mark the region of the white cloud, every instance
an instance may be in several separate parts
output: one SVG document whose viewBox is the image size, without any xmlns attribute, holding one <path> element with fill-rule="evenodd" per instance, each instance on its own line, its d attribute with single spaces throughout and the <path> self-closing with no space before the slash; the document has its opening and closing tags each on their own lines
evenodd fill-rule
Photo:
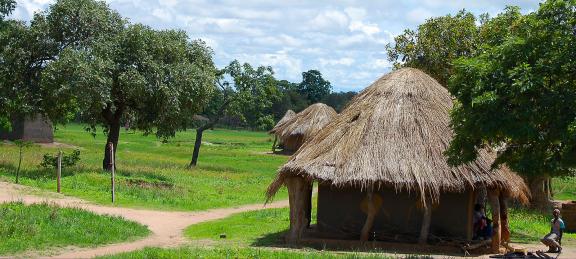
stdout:
<svg viewBox="0 0 576 259">
<path fill-rule="evenodd" d="M 345 27 L 348 23 L 348 19 L 347 15 L 339 11 L 333 10 L 329 10 L 323 12 L 319 14 L 311 20 L 311 25 L 318 29 L 322 29 L 334 27 Z"/>
<path fill-rule="evenodd" d="M 319 61 L 322 66 L 330 65 L 331 66 L 335 66 L 339 65 L 348 66 L 352 65 L 354 63 L 354 59 L 347 57 L 343 57 L 345 58 L 333 59 L 328 59 L 320 58 Z"/>
<path fill-rule="evenodd" d="M 106 0 L 112 8 L 133 22 L 145 23 L 155 28 L 185 30 L 192 39 L 201 38 L 214 49 L 214 60 L 218 66 L 226 66 L 233 58 L 256 65 L 271 65 L 277 78 L 298 82 L 301 78 L 301 72 L 311 69 L 320 69 L 325 78 L 333 84 L 335 90 L 358 90 L 364 88 L 390 69 L 391 64 L 386 59 L 385 44 L 392 41 L 394 36 L 408 28 L 413 29 L 427 18 L 454 13 L 464 8 L 477 15 L 486 12 L 493 14 L 499 13 L 507 5 L 520 5 L 524 11 L 538 9 L 538 0 L 512 0 L 504 2 L 497 0 L 475 1 L 409 0 L 403 1 L 391 0 L 369 1 L 309 1 L 297 0 L 293 1 L 231 0 L 212 1 L 207 0 Z M 17 0 L 17 8 L 12 17 L 28 20 L 32 18 L 34 12 L 43 10 L 56 0 Z"/>
<path fill-rule="evenodd" d="M 425 21 L 427 19 L 433 16 L 433 12 L 432 14 L 429 10 L 421 8 L 417 8 L 408 12 L 407 17 L 409 20 L 410 21 L 416 23 L 421 23 Z"/>
<path fill-rule="evenodd" d="M 152 12 L 152 15 L 166 22 L 168 22 L 172 21 L 172 15 L 169 10 L 159 8 L 155 8 Z"/>
<path fill-rule="evenodd" d="M 380 32 L 380 30 L 377 24 L 372 24 L 370 23 L 366 24 L 360 21 L 353 21 L 349 26 L 350 31 L 355 32 L 355 31 L 359 31 L 363 33 L 371 36 Z"/>
<path fill-rule="evenodd" d="M 393 66 L 387 59 L 375 59 L 371 61 L 368 66 L 371 68 L 375 69 L 390 68 Z"/>
</svg>

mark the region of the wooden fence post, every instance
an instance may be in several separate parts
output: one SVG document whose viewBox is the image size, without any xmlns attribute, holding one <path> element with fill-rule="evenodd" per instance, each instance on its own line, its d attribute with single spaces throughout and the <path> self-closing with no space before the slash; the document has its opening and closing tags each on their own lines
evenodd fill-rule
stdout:
<svg viewBox="0 0 576 259">
<path fill-rule="evenodd" d="M 61 150 L 59 150 L 57 161 L 57 192 L 60 193 L 61 193 L 61 181 L 62 163 L 62 158 L 63 154 Z"/>
<path fill-rule="evenodd" d="M 113 143 L 109 143 L 110 147 L 110 153 L 111 160 L 110 158 L 111 164 L 111 191 L 112 203 L 115 203 L 115 164 L 114 147 Z"/>
</svg>

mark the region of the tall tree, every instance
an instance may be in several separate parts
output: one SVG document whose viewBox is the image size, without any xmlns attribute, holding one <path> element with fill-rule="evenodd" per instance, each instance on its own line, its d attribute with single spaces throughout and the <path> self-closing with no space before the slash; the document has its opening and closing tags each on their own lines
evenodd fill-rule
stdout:
<svg viewBox="0 0 576 259">
<path fill-rule="evenodd" d="M 9 26 L 3 26 L 1 38 L 2 47 L 0 54 L 0 106 L 6 115 L 0 117 L 9 117 L 16 114 L 25 115 L 44 112 L 39 102 L 44 98 L 40 95 L 39 88 L 42 72 L 49 63 L 56 60 L 64 49 L 80 49 L 86 47 L 99 38 L 106 37 L 119 32 L 122 28 L 125 22 L 117 13 L 109 9 L 107 5 L 103 2 L 91 0 L 59 0 L 45 11 L 35 14 L 29 26 L 25 22 L 11 20 L 7 21 Z M 9 1 L 0 5 L 2 10 L 6 6 L 11 6 Z"/>
<path fill-rule="evenodd" d="M 15 8 L 16 4 L 14 0 L 0 0 L 0 67 L 4 66 L 4 55 L 8 41 L 11 35 L 10 31 L 11 25 L 10 23 L 5 21 L 5 17 L 9 15 Z M 10 124 L 9 103 L 9 98 L 7 98 L 7 94 L 8 90 L 6 85 L 4 85 L 0 80 L 0 130 L 10 129 Z"/>
<path fill-rule="evenodd" d="M 496 45 L 485 44 L 477 57 L 459 59 L 455 64 L 455 70 L 448 89 L 458 99 L 451 115 L 455 136 L 447 153 L 451 164 L 461 164 L 475 159 L 478 149 L 488 146 L 501 149 L 494 166 L 505 164 L 528 178 L 533 197 L 532 204 L 537 207 L 548 207 L 550 199 L 546 184 L 548 178 L 552 176 L 574 175 L 576 165 L 576 62 L 576 0 L 550 0 L 540 5 L 539 10 L 522 17 L 515 24 L 515 30 L 509 31 L 504 39 L 495 40 Z"/>
<path fill-rule="evenodd" d="M 42 105 L 51 119 L 60 122 L 66 122 L 66 114 L 79 113 L 82 119 L 89 123 L 90 129 L 94 132 L 99 124 L 105 128 L 107 135 L 107 142 L 112 144 L 116 152 L 122 119 L 130 115 L 132 128 L 143 130 L 146 134 L 154 132 L 156 136 L 166 138 L 174 136 L 175 132 L 186 127 L 187 119 L 199 111 L 206 103 L 209 95 L 212 91 L 215 74 L 210 51 L 202 41 L 189 42 L 185 32 L 171 30 L 157 31 L 143 25 L 137 24 L 128 26 L 117 34 L 94 42 L 89 48 L 81 49 L 65 48 L 59 58 L 49 64 L 43 76 L 42 85 Z M 105 145 L 105 154 L 103 162 L 103 169 L 111 170 L 109 145 Z"/>
<path fill-rule="evenodd" d="M 213 95 L 210 102 L 204 111 L 204 115 L 208 116 L 208 121 L 203 122 L 197 127 L 195 143 L 191 161 L 188 167 L 191 168 L 197 165 L 200 150 L 204 131 L 213 127 L 225 116 L 238 116 L 249 126 L 256 129 L 268 129 L 272 127 L 274 122 L 272 115 L 272 104 L 280 98 L 280 93 L 277 88 L 272 68 L 262 66 L 255 68 L 247 63 L 241 64 L 235 60 L 223 69 L 218 72 L 218 78 L 216 82 L 217 90 Z"/>
<path fill-rule="evenodd" d="M 404 66 L 418 68 L 424 71 L 436 79 L 441 84 L 445 86 L 452 72 L 452 62 L 459 57 L 469 57 L 475 54 L 478 43 L 478 29 L 475 23 L 476 19 L 473 14 L 464 10 L 460 10 L 455 16 L 449 15 L 429 19 L 424 23 L 418 26 L 416 31 L 408 29 L 394 38 L 394 45 L 390 44 L 386 46 L 389 60 L 393 62 L 395 67 L 399 67 Z"/>
<path fill-rule="evenodd" d="M 318 102 L 321 100 L 331 92 L 332 87 L 329 81 L 325 80 L 322 76 L 321 72 L 317 70 L 311 70 L 302 73 L 302 81 L 299 85 L 299 92 L 307 97 L 311 104 Z"/>
</svg>

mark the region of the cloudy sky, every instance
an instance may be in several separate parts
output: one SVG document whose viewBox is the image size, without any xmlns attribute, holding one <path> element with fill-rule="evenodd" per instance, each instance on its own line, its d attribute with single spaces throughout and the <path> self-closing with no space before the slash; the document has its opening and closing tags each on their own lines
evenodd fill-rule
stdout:
<svg viewBox="0 0 576 259">
<path fill-rule="evenodd" d="M 110 6 L 133 22 L 139 22 L 161 29 L 168 28 L 186 30 L 191 38 L 201 38 L 214 49 L 216 64 L 221 68 L 234 59 L 257 65 L 269 65 L 273 67 L 277 78 L 297 82 L 301 81 L 301 72 L 318 68 L 331 83 L 336 91 L 361 90 L 390 69 L 390 63 L 386 60 L 385 45 L 406 28 L 414 28 L 428 18 L 448 14 L 453 14 L 464 8 L 476 14 L 487 13 L 494 15 L 501 11 L 506 5 L 519 5 L 525 13 L 537 9 L 539 1 L 533 0 L 500 1 L 496 0 L 475 1 L 455 0 L 448 1 L 438 0 L 378 0 L 357 1 L 351 0 L 331 1 L 323 0 L 126 0 L 107 0 Z M 33 13 L 48 7 L 52 0 L 17 0 L 17 8 L 13 15 L 14 18 L 29 20 Z"/>
</svg>

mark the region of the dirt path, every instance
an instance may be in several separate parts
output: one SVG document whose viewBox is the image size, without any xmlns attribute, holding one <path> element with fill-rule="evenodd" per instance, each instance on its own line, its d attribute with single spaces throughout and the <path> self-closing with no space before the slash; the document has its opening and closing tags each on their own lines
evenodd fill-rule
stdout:
<svg viewBox="0 0 576 259">
<path fill-rule="evenodd" d="M 97 256 L 113 254 L 137 250 L 147 247 L 174 247 L 182 245 L 189 242 L 183 235 L 184 229 L 191 225 L 206 221 L 214 220 L 224 218 L 236 213 L 267 208 L 279 208 L 288 206 L 288 201 L 280 201 L 268 204 L 264 208 L 263 204 L 248 205 L 231 208 L 215 209 L 199 212 L 170 212 L 113 207 L 109 207 L 97 205 L 79 199 L 56 194 L 51 194 L 46 197 L 25 194 L 30 188 L 20 186 L 4 182 L 0 182 L 0 203 L 14 201 L 22 201 L 27 204 L 46 202 L 54 203 L 64 207 L 79 207 L 100 214 L 105 214 L 122 216 L 123 218 L 137 222 L 147 226 L 152 233 L 146 238 L 132 242 L 114 244 L 93 248 L 74 248 L 57 255 L 43 258 L 91 258 Z"/>
</svg>

